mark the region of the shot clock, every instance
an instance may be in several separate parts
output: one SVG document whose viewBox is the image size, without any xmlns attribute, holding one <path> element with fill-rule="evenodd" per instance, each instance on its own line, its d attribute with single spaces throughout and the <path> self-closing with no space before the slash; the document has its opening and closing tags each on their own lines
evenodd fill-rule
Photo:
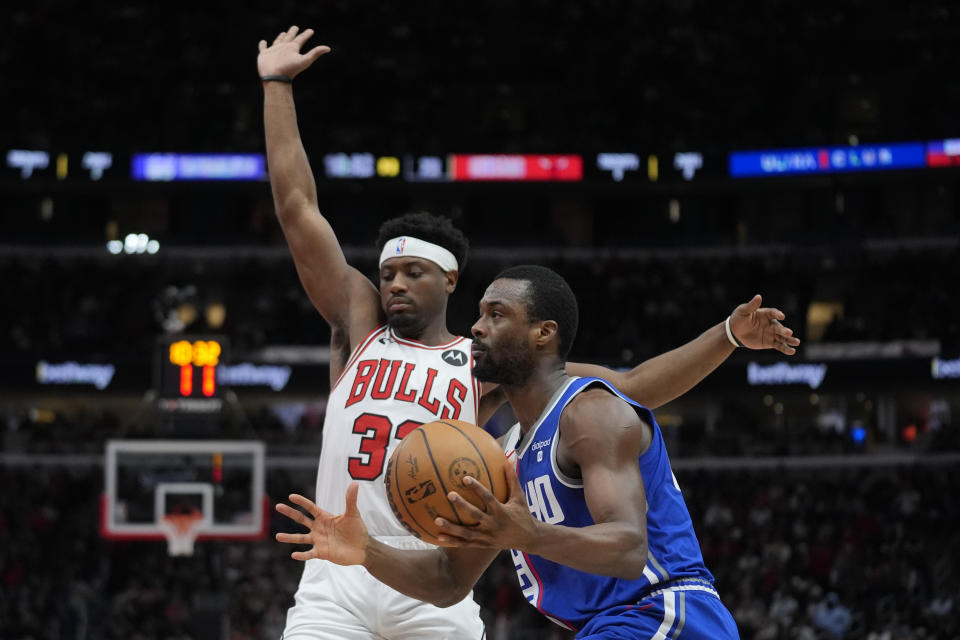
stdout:
<svg viewBox="0 0 960 640">
<path fill-rule="evenodd" d="M 155 356 L 156 366 L 156 388 L 161 409 L 182 412 L 195 412 L 206 413 L 220 411 L 222 391 L 217 378 L 217 367 L 225 362 L 227 351 L 227 342 L 224 335 L 175 335 L 159 337 Z"/>
</svg>

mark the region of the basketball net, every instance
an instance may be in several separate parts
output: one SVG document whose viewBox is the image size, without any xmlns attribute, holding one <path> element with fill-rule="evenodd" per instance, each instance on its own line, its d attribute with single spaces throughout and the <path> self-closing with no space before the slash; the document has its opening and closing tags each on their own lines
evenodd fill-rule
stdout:
<svg viewBox="0 0 960 640">
<path fill-rule="evenodd" d="M 160 527 L 163 531 L 168 543 L 168 556 L 192 556 L 194 551 L 194 544 L 199 532 L 203 518 L 203 514 L 197 510 L 184 513 L 172 513 L 165 515 L 160 523 Z"/>
</svg>

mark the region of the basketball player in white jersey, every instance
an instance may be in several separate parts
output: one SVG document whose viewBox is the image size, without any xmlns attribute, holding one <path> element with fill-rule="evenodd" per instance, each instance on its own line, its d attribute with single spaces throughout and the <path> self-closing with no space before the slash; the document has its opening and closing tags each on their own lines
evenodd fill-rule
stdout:
<svg viewBox="0 0 960 640">
<path fill-rule="evenodd" d="M 331 391 L 327 407 L 315 502 L 328 513 L 343 513 L 348 484 L 359 481 L 358 507 L 371 535 L 389 546 L 410 549 L 432 548 L 407 534 L 389 509 L 382 479 L 383 466 L 402 437 L 419 424 L 446 417 L 484 423 L 504 399 L 484 394 L 471 374 L 470 340 L 450 334 L 446 326 L 446 305 L 466 260 L 468 242 L 447 220 L 422 213 L 387 221 L 380 229 L 379 288 L 347 262 L 329 222 L 320 214 L 315 183 L 298 131 L 291 80 L 331 49 L 320 45 L 303 54 L 299 51 L 313 33 L 293 27 L 277 36 L 271 45 L 261 40 L 258 67 L 264 90 L 264 115 L 267 156 L 276 211 L 302 283 L 313 304 L 331 327 Z M 344 567 L 316 559 L 307 562 L 283 636 L 284 640 L 325 640 L 442 638 L 479 639 L 485 635 L 478 608 L 470 595 L 455 605 L 441 609 L 389 589 L 358 566 Z M 686 392 L 727 358 L 738 343 L 753 348 L 774 348 L 791 355 L 799 341 L 779 322 L 785 316 L 777 309 L 761 308 L 758 297 L 736 308 L 729 318 L 687 344 L 622 374 L 590 365 L 567 365 L 573 375 L 601 375 L 643 405 L 654 408 Z"/>
</svg>

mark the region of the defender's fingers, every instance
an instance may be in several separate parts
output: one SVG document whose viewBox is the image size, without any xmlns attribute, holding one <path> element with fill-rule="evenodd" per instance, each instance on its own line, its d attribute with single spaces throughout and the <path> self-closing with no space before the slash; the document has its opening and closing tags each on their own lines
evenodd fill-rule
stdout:
<svg viewBox="0 0 960 640">
<path fill-rule="evenodd" d="M 346 512 L 353 514 L 357 514 L 358 512 L 357 503 L 359 487 L 359 483 L 355 482 L 351 482 L 346 491 Z"/>
<path fill-rule="evenodd" d="M 295 534 L 282 532 L 275 535 L 275 539 L 279 542 L 293 544 L 312 544 L 309 534 Z"/>
<path fill-rule="evenodd" d="M 776 320 L 782 321 L 786 317 L 784 313 L 780 310 L 776 308 L 764 308 L 757 311 L 762 312 L 771 317 L 771 321 Z"/>
<path fill-rule="evenodd" d="M 782 338 L 786 338 L 793 335 L 793 329 L 784 326 L 778 322 L 772 322 L 774 334 Z"/>
<path fill-rule="evenodd" d="M 793 355 L 796 351 L 787 340 L 795 341 L 798 345 L 800 340 L 794 339 L 785 339 L 777 337 L 774 337 L 773 344 L 773 348 L 787 355 Z"/>
<path fill-rule="evenodd" d="M 290 501 L 295 503 L 307 510 L 314 518 L 317 518 L 324 514 L 324 513 L 314 502 L 299 494 L 290 494 L 288 497 Z"/>
<path fill-rule="evenodd" d="M 283 503 L 278 503 L 276 506 L 276 511 L 307 528 L 311 528 L 312 521 L 306 517 L 303 513 Z"/>
<path fill-rule="evenodd" d="M 300 46 L 314 34 L 314 30 L 311 28 L 307 28 L 296 36 L 293 40 Z"/>
<path fill-rule="evenodd" d="M 754 313 L 759 309 L 762 302 L 762 297 L 760 294 L 756 294 L 751 300 L 746 303 L 746 312 L 750 314 Z"/>
<path fill-rule="evenodd" d="M 312 551 L 305 552 L 301 551 L 291 553 L 291 558 L 296 560 L 306 562 L 304 561 L 319 557 Z"/>
<path fill-rule="evenodd" d="M 757 310 L 757 315 L 764 319 L 766 319 L 771 323 L 779 322 L 785 319 L 785 314 L 777 308 L 762 308 Z"/>
<path fill-rule="evenodd" d="M 293 25 L 287 30 L 286 35 L 291 39 L 295 38 L 299 30 L 299 26 Z"/>
<path fill-rule="evenodd" d="M 330 52 L 331 48 L 325 45 L 320 45 L 310 50 L 306 55 L 311 61 L 314 61 L 323 55 Z"/>
<path fill-rule="evenodd" d="M 265 40 L 260 40 L 258 44 L 258 48 L 261 52 L 265 50 L 267 48 L 267 44 Z"/>
</svg>

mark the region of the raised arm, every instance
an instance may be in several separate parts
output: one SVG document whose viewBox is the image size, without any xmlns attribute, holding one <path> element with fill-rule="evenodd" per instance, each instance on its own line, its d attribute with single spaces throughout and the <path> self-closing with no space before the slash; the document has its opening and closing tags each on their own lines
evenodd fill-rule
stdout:
<svg viewBox="0 0 960 640">
<path fill-rule="evenodd" d="M 450 496 L 459 511 L 467 513 L 479 523 L 466 528 L 442 519 L 436 520 L 447 535 L 439 538 L 447 543 L 468 547 L 518 549 L 585 572 L 636 580 L 642 573 L 647 560 L 646 518 L 646 495 L 637 459 L 649 445 L 652 433 L 628 404 L 604 390 L 587 390 L 567 406 L 561 418 L 558 463 L 567 475 L 582 478 L 586 503 L 595 524 L 584 527 L 570 527 L 544 523 L 532 518 L 516 473 L 508 466 L 507 473 L 510 495 L 506 503 L 501 503 L 482 485 L 470 478 L 463 479 L 483 500 L 485 510 L 480 511 L 453 491 Z"/>
<path fill-rule="evenodd" d="M 444 608 L 462 601 L 497 554 L 496 550 L 455 549 L 401 550 L 384 544 L 370 537 L 357 508 L 358 484 L 353 482 L 347 490 L 345 514 L 334 516 L 324 511 L 307 498 L 296 494 L 289 496 L 290 500 L 304 508 L 312 518 L 283 503 L 276 505 L 277 511 L 307 528 L 309 532 L 300 534 L 278 533 L 276 539 L 284 543 L 312 545 L 308 551 L 297 551 L 290 554 L 294 559 L 304 561 L 316 558 L 342 565 L 363 565 L 377 580 L 406 595 Z"/>
<path fill-rule="evenodd" d="M 625 372 L 615 371 L 602 366 L 571 362 L 566 365 L 569 375 L 602 377 L 608 380 L 623 393 L 648 408 L 655 409 L 682 395 L 695 386 L 727 359 L 736 348 L 727 334 L 725 322 L 720 322 L 686 344 L 648 360 Z M 787 355 L 793 355 L 801 341 L 793 336 L 793 330 L 780 324 L 786 315 L 777 308 L 761 308 L 762 298 L 756 294 L 753 299 L 736 307 L 730 316 L 730 327 L 733 337 L 745 347 L 752 349 L 775 349 Z"/>
<path fill-rule="evenodd" d="M 382 319 L 379 295 L 371 281 L 347 263 L 332 227 L 319 211 L 315 181 L 299 133 L 291 83 L 269 78 L 287 78 L 291 80 L 331 49 L 326 46 L 316 46 L 303 55 L 300 50 L 314 32 L 310 28 L 299 34 L 298 27 L 294 26 L 276 37 L 272 45 L 260 40 L 257 63 L 264 90 L 264 120 L 267 160 L 276 213 L 293 256 L 300 279 L 313 304 L 329 324 L 346 332 L 351 348 L 360 342 Z"/>
</svg>

